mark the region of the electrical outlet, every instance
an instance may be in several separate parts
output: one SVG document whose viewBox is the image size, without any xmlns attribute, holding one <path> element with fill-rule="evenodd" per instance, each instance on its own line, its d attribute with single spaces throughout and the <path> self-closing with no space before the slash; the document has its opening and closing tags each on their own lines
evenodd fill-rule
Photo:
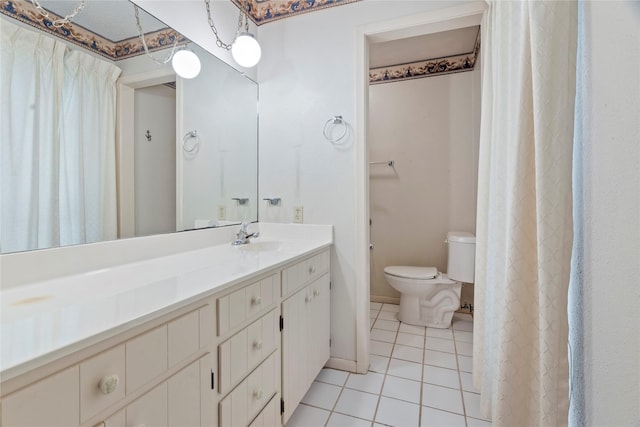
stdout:
<svg viewBox="0 0 640 427">
<path fill-rule="evenodd" d="M 218 206 L 218 219 L 221 220 L 225 220 L 226 218 L 226 206 L 222 205 Z"/>
<path fill-rule="evenodd" d="M 294 217 L 293 222 L 296 223 L 303 223 L 303 207 L 301 206 L 296 206 L 298 207 L 294 207 Z"/>
</svg>

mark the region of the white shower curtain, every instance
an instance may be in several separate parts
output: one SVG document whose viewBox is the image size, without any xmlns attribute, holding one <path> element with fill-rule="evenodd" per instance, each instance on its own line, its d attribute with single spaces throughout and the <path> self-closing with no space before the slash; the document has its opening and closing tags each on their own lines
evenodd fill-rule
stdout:
<svg viewBox="0 0 640 427">
<path fill-rule="evenodd" d="M 479 172 L 474 334 L 474 382 L 481 392 L 481 408 L 484 415 L 491 417 L 494 426 L 551 426 L 566 425 L 568 412 L 567 303 L 572 237 L 571 181 L 575 84 L 577 6 L 574 1 L 523 1 L 492 1 L 485 16 L 483 42 L 483 92 Z"/>
<path fill-rule="evenodd" d="M 117 238 L 115 163 L 115 82 L 121 70 L 116 66 L 79 51 L 69 51 L 64 44 L 50 36 L 3 21 L 1 28 L 1 79 L 2 95 L 0 111 L 0 196 L 2 204 L 0 222 L 0 248 L 3 253 Z"/>
</svg>

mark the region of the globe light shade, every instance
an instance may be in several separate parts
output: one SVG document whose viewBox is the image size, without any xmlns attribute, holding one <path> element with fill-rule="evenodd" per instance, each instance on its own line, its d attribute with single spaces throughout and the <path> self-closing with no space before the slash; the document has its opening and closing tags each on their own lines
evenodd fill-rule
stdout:
<svg viewBox="0 0 640 427">
<path fill-rule="evenodd" d="M 183 78 L 188 79 L 194 78 L 200 73 L 201 65 L 199 58 L 195 53 L 189 50 L 180 50 L 174 53 L 172 60 L 172 66 L 177 75 Z"/>
<path fill-rule="evenodd" d="M 247 68 L 255 66 L 259 61 L 261 57 L 261 49 L 258 42 L 252 34 L 245 32 L 241 32 L 236 38 L 232 46 L 231 50 L 234 60 L 241 66 Z"/>
</svg>

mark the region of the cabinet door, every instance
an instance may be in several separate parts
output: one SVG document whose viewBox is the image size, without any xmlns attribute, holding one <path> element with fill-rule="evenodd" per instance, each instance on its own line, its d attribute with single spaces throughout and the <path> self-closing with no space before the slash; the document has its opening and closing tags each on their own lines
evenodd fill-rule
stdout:
<svg viewBox="0 0 640 427">
<path fill-rule="evenodd" d="M 310 385 L 330 358 L 330 301 L 329 276 L 327 274 L 309 285 L 309 294 L 312 300 L 308 307 L 308 321 L 309 329 L 308 336 L 310 337 L 308 349 L 308 360 L 307 381 Z"/>
<path fill-rule="evenodd" d="M 201 403 L 200 396 L 200 367 L 198 362 L 195 362 L 190 365 L 179 372 L 168 380 L 168 426 L 195 427 L 200 426 L 200 407 Z"/>
<path fill-rule="evenodd" d="M 282 336 L 282 392 L 285 408 L 283 416 L 283 423 L 286 423 L 310 386 L 308 375 L 307 358 L 309 353 L 308 346 L 309 341 L 308 314 L 308 306 L 311 301 L 307 288 L 303 288 L 282 303 L 282 313 L 284 320 Z"/>
<path fill-rule="evenodd" d="M 126 409 L 126 423 L 127 427 L 149 426 L 158 427 L 164 427 L 168 426 L 167 413 L 167 383 L 165 382 L 153 389 L 131 404 Z"/>
</svg>

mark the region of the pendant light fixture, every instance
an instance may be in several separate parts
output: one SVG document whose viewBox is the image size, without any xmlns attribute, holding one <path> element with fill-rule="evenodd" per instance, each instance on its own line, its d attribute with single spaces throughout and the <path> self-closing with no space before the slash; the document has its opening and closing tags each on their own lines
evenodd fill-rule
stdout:
<svg viewBox="0 0 640 427">
<path fill-rule="evenodd" d="M 146 54 L 150 58 L 159 65 L 163 65 L 171 61 L 175 73 L 182 78 L 189 79 L 196 77 L 200 73 L 201 65 L 199 58 L 195 53 L 189 50 L 183 49 L 176 51 L 178 41 L 176 37 L 172 48 L 168 55 L 161 59 L 154 57 L 149 51 L 141 24 L 139 14 L 139 8 L 134 4 L 135 15 L 138 34 Z"/>
<path fill-rule="evenodd" d="M 235 40 L 230 44 L 224 43 L 219 36 L 211 15 L 211 11 L 210 0 L 204 0 L 205 2 L 209 25 L 216 38 L 216 45 L 221 48 L 226 50 L 230 50 L 235 61 L 241 66 L 246 68 L 250 68 L 257 65 L 261 57 L 261 48 L 254 35 L 249 32 L 248 17 L 248 7 L 246 0 L 242 1 L 240 8 L 240 12 L 238 20 L 238 27 Z"/>
<path fill-rule="evenodd" d="M 172 66 L 177 75 L 186 79 L 191 79 L 196 77 L 201 72 L 201 64 L 197 55 L 190 50 L 183 49 L 174 53 L 172 60 Z"/>
</svg>

